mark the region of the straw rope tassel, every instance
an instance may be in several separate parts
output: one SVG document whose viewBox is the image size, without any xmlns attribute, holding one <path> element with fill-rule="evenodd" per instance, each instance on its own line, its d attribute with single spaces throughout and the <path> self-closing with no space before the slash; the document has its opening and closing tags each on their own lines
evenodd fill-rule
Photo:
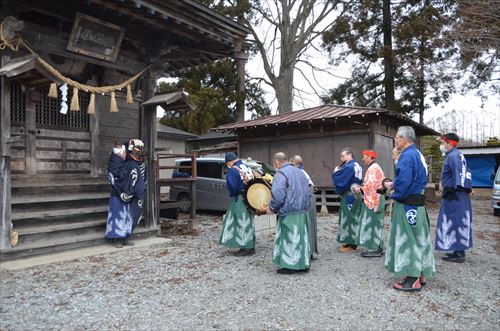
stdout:
<svg viewBox="0 0 500 331">
<path fill-rule="evenodd" d="M 79 101 L 78 96 L 78 90 L 75 86 L 73 89 L 73 94 L 71 102 L 70 109 L 72 111 L 79 111 L 80 109 Z"/>
<path fill-rule="evenodd" d="M 48 97 L 53 98 L 57 98 L 58 96 L 57 88 L 56 83 L 51 83 L 50 86 L 48 94 Z"/>
<path fill-rule="evenodd" d="M 133 98 L 131 90 L 131 86 L 129 85 L 127 85 L 127 92 L 126 103 L 128 104 L 132 104 L 133 102 Z"/>
<path fill-rule="evenodd" d="M 111 92 L 111 97 L 110 112 L 118 112 L 117 102 L 115 96 L 115 92 Z"/>
<path fill-rule="evenodd" d="M 90 96 L 89 104 L 87 109 L 87 113 L 90 114 L 95 114 L 95 95 L 93 92 Z"/>
</svg>

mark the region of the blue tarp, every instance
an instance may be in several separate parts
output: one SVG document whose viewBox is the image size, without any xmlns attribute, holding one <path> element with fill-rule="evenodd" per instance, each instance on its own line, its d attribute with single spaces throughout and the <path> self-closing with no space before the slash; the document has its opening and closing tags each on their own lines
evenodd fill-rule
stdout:
<svg viewBox="0 0 500 331">
<path fill-rule="evenodd" d="M 491 188 L 493 186 L 493 182 L 494 172 L 496 164 L 495 155 L 465 155 L 467 161 L 467 165 L 471 171 L 472 175 L 472 187 L 487 187 Z"/>
</svg>

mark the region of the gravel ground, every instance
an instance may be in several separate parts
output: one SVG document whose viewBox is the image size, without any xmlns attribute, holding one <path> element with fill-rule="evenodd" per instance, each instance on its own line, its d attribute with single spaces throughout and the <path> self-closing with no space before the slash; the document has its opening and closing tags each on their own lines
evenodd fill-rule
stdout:
<svg viewBox="0 0 500 331">
<path fill-rule="evenodd" d="M 384 269 L 383 258 L 363 259 L 357 253 L 341 254 L 335 241 L 337 216 L 327 215 L 318 217 L 320 254 L 307 274 L 279 275 L 271 261 L 273 239 L 271 235 L 258 239 L 256 255 L 248 257 L 238 257 L 217 243 L 222 218 L 218 215 L 200 215 L 199 231 L 196 236 L 179 236 L 166 243 L 42 266 L 22 270 L 1 272 L 0 330 L 52 329 L 56 330 L 149 330 L 153 329 L 184 330 L 229 329 L 248 330 L 277 329 L 324 330 L 328 329 L 363 330 L 369 329 L 470 330 L 499 330 L 500 284 L 500 218 L 493 217 L 488 200 L 474 200 L 474 249 L 467 257 L 465 264 L 451 264 L 440 261 L 440 253 L 436 253 L 436 266 L 438 273 L 420 293 L 400 293 L 390 287 L 396 279 Z M 436 210 L 429 210 L 432 223 L 437 222 Z"/>
</svg>

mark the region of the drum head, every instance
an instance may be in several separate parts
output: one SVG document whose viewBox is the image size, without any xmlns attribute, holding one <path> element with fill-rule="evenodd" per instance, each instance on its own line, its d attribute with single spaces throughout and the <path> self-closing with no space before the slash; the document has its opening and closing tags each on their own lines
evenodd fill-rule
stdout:
<svg viewBox="0 0 500 331">
<path fill-rule="evenodd" d="M 244 201 L 247 206 L 247 208 L 253 212 L 261 211 L 263 205 L 268 205 L 271 200 L 271 191 L 268 184 L 260 178 L 256 178 L 248 183 L 244 193 Z"/>
</svg>

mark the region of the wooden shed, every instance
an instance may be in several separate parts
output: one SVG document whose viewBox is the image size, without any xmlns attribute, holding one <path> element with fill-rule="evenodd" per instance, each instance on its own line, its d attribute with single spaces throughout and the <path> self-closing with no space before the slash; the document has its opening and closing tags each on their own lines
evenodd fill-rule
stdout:
<svg viewBox="0 0 500 331">
<path fill-rule="evenodd" d="M 391 152 L 394 146 L 394 138 L 398 127 L 406 124 L 415 128 L 419 145 L 421 136 L 439 134 L 433 130 L 417 123 L 405 116 L 384 109 L 330 105 L 323 105 L 316 107 L 288 113 L 220 126 L 211 130 L 221 132 L 231 131 L 237 133 L 240 157 L 245 158 L 249 157 L 265 162 L 270 162 L 273 155 L 278 152 L 284 152 L 289 156 L 296 154 L 302 155 L 304 168 L 311 176 L 316 186 L 322 188 L 332 188 L 331 174 L 335 166 L 339 164 L 341 150 L 346 147 L 352 147 L 355 159 L 363 166 L 360 155 L 363 149 L 374 148 L 378 155 L 377 160 L 388 177 L 393 177 L 394 169 L 391 157 Z"/>
<path fill-rule="evenodd" d="M 157 78 L 161 76 L 181 76 L 184 70 L 228 57 L 238 58 L 239 65 L 244 65 L 245 38 L 249 32 L 247 28 L 193 0 L 177 0 L 173 1 L 145 0 L 138 1 L 72 0 L 61 1 L 5 0 L 0 10 L 1 30 L 1 84 L 0 193 L 2 197 L 0 205 L 0 256 L 4 259 L 42 253 L 103 242 L 109 192 L 106 177 L 107 160 L 114 142 L 140 137 L 147 147 L 148 189 L 144 213 L 145 217 L 137 234 L 155 232 L 158 224 L 155 191 L 155 149 L 150 147 L 156 145 L 156 107 L 142 106 L 143 102 L 153 97 Z M 117 87 L 130 80 L 130 94 L 125 86 L 114 91 L 118 112 L 110 112 L 111 104 L 114 100 L 110 93 L 87 93 L 85 86 L 78 91 L 79 111 L 63 111 L 61 90 L 55 99 L 47 96 L 51 82 L 59 87 L 69 79 L 91 87 Z M 15 230 L 19 235 L 17 247 L 11 247 L 10 230 Z M 67 107 L 72 99 L 73 89 L 69 83 Z M 95 113 L 87 114 L 88 104 L 95 104 Z"/>
</svg>

